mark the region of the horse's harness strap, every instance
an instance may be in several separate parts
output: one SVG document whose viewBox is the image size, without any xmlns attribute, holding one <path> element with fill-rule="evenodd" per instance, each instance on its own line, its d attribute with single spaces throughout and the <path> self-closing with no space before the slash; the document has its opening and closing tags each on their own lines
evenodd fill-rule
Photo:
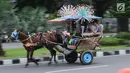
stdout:
<svg viewBox="0 0 130 73">
<path fill-rule="evenodd" d="M 23 40 L 21 41 L 23 42 L 29 39 L 31 37 L 29 37 Z"/>
<path fill-rule="evenodd" d="M 32 44 L 33 42 L 31 36 L 29 34 L 29 38 L 31 42 Z"/>
<path fill-rule="evenodd" d="M 30 39 L 31 43 L 33 43 L 31 37 L 33 36 L 29 36 L 29 37 L 21 41 L 23 42 L 29 39 Z"/>
</svg>

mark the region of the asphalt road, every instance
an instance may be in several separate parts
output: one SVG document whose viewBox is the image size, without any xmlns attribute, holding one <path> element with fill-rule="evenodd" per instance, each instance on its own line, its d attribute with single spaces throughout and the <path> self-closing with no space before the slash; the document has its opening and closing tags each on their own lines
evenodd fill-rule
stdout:
<svg viewBox="0 0 130 73">
<path fill-rule="evenodd" d="M 31 64 L 28 68 L 24 68 L 24 64 L 20 65 L 6 66 L 0 66 L 0 73 L 116 73 L 121 69 L 130 67 L 130 55 L 126 55 L 122 56 L 117 56 L 107 57 L 103 57 L 95 58 L 93 64 L 89 65 L 81 65 L 79 61 L 78 61 L 74 64 L 67 64 L 66 62 L 62 62 L 58 61 L 60 62 L 56 65 L 57 64 L 53 64 L 49 66 L 48 67 L 47 63 L 40 63 L 40 64 L 37 68 L 37 66 L 34 65 L 36 64 Z"/>
<path fill-rule="evenodd" d="M 11 43 L 13 42 L 9 43 L 2 43 L 2 47 L 5 49 L 12 49 L 19 48 L 23 48 L 23 44 L 18 42 L 19 43 L 15 42 Z"/>
</svg>

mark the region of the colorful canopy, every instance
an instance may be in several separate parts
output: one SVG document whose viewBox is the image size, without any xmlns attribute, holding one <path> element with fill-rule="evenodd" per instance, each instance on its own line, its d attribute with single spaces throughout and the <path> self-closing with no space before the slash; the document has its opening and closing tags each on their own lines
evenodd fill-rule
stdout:
<svg viewBox="0 0 130 73">
<path fill-rule="evenodd" d="M 79 19 L 80 17 L 79 16 L 67 15 L 68 16 L 63 16 L 59 18 L 66 19 L 71 19 L 69 20 L 74 19 Z"/>
<path fill-rule="evenodd" d="M 60 18 L 67 19 L 73 19 L 82 20 L 83 19 L 84 20 L 85 19 L 89 21 L 91 21 L 93 19 L 99 19 L 102 17 L 94 16 L 94 9 L 92 9 L 92 6 L 86 5 L 78 5 L 74 7 L 75 6 L 69 5 L 64 6 L 66 5 L 62 6 L 64 7 L 60 7 L 62 8 L 58 10 L 58 16 L 59 14 Z"/>
</svg>

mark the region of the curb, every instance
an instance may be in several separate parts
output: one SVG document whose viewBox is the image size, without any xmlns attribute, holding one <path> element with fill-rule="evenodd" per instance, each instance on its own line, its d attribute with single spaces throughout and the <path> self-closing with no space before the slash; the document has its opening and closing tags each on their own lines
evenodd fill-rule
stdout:
<svg viewBox="0 0 130 73">
<path fill-rule="evenodd" d="M 1 65 L 5 65 L 18 64 L 26 64 L 27 60 L 26 58 L 18 58 L 16 59 L 10 59 L 4 60 L 0 60 L 0 67 Z M 41 58 L 36 58 L 36 60 L 38 60 L 40 62 L 44 61 L 42 62 L 49 61 L 50 61 L 50 56 L 45 56 Z M 55 59 L 63 61 L 64 60 L 64 56 L 63 55 L 59 55 L 55 57 L 57 58 Z"/>
<path fill-rule="evenodd" d="M 93 53 L 94 57 L 112 56 L 112 55 L 126 55 L 126 54 L 130 54 L 130 50 L 117 50 L 117 51 L 109 51 L 109 52 L 108 51 L 105 52 L 105 51 L 98 51 L 98 52 L 95 52 Z M 0 60 L 0 67 L 1 65 L 11 65 L 11 64 L 25 64 L 26 63 L 26 58 L 18 58 L 18 59 L 8 59 L 8 60 Z M 41 58 L 38 58 L 38 59 L 40 62 L 49 61 L 50 60 L 50 56 L 45 56 Z M 64 60 L 64 55 L 58 55 L 56 56 L 57 61 L 60 61 L 60 60 L 63 61 Z M 37 59 L 37 58 L 36 59 Z"/>
</svg>

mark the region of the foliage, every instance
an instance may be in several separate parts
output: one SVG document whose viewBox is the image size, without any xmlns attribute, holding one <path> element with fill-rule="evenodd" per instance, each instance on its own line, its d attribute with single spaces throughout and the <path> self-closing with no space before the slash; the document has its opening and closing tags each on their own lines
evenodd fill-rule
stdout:
<svg viewBox="0 0 130 73">
<path fill-rule="evenodd" d="M 64 4 L 74 4 L 72 5 L 81 4 L 92 4 L 94 6 L 96 13 L 94 13 L 98 16 L 103 16 L 104 12 L 110 7 L 108 6 L 114 5 L 112 4 L 116 3 L 116 0 L 59 0 L 61 1 L 57 0 L 16 0 L 16 4 L 14 5 L 14 9 L 18 9 L 19 12 L 21 10 L 25 7 L 30 6 L 34 8 L 38 7 L 38 6 L 47 8 L 47 12 L 52 13 L 56 11 Z"/>
<path fill-rule="evenodd" d="M 49 15 L 49 19 L 53 19 L 57 18 L 57 11 L 55 11 L 55 12 Z"/>
<path fill-rule="evenodd" d="M 123 39 L 130 40 L 130 33 L 128 32 L 121 32 L 116 36 L 119 38 Z"/>
<path fill-rule="evenodd" d="M 34 8 L 27 7 L 17 14 L 13 11 L 15 10 L 12 10 L 12 4 L 10 4 L 8 0 L 0 0 L 0 14 L 1 12 L 0 19 L 0 31 L 2 32 L 6 31 L 9 35 L 14 29 L 15 28 L 22 28 L 20 27 L 24 28 L 25 31 L 31 32 L 44 31 L 46 26 L 45 24 L 46 24 L 45 12 L 45 8 L 36 7 L 38 8 L 36 9 L 32 9 Z M 37 28 L 41 27 L 40 30 Z M 42 28 L 44 29 L 41 29 Z"/>
<path fill-rule="evenodd" d="M 130 8 L 129 4 L 130 6 L 130 1 L 128 0 L 117 0 L 117 3 L 125 3 L 125 11 L 123 12 L 118 12 L 117 9 L 117 4 L 114 5 L 109 7 L 109 8 L 104 15 L 106 17 L 114 17 L 118 18 L 118 25 L 117 29 L 118 27 L 118 32 L 128 32 L 129 31 L 128 28 L 128 19 L 130 16 Z"/>
<path fill-rule="evenodd" d="M 100 44 L 102 45 L 106 45 L 110 46 L 111 44 L 111 46 L 114 45 L 125 45 L 129 44 L 129 41 L 127 40 L 114 37 L 105 37 L 101 39 Z"/>
<path fill-rule="evenodd" d="M 46 27 L 46 23 L 45 20 L 46 22 L 45 13 L 44 14 L 45 10 L 42 8 L 38 7 L 37 9 L 33 9 L 29 7 L 28 7 L 24 9 L 22 9 L 24 10 L 19 13 L 15 15 L 14 15 L 16 19 L 19 26 L 23 28 L 24 26 L 24 30 L 30 32 L 37 32 L 37 29 L 39 31 L 43 31 L 44 29 L 43 30 L 39 30 L 38 28 L 41 28 L 39 29 L 44 28 Z"/>
<path fill-rule="evenodd" d="M 126 16 L 130 16 L 130 8 L 129 4 L 130 6 L 130 1 L 126 0 L 117 0 L 117 3 L 125 3 L 125 11 L 126 12 L 122 13 L 117 12 L 117 9 L 116 4 L 112 6 L 109 7 L 109 8 L 104 15 L 106 16 L 104 17 L 119 17 Z"/>
<path fill-rule="evenodd" d="M 7 28 L 10 32 L 10 30 L 14 25 L 15 27 L 15 22 L 13 18 L 12 19 L 11 10 L 11 4 L 8 3 L 8 0 L 0 0 L 0 31 L 2 32 L 7 30 Z"/>
</svg>

